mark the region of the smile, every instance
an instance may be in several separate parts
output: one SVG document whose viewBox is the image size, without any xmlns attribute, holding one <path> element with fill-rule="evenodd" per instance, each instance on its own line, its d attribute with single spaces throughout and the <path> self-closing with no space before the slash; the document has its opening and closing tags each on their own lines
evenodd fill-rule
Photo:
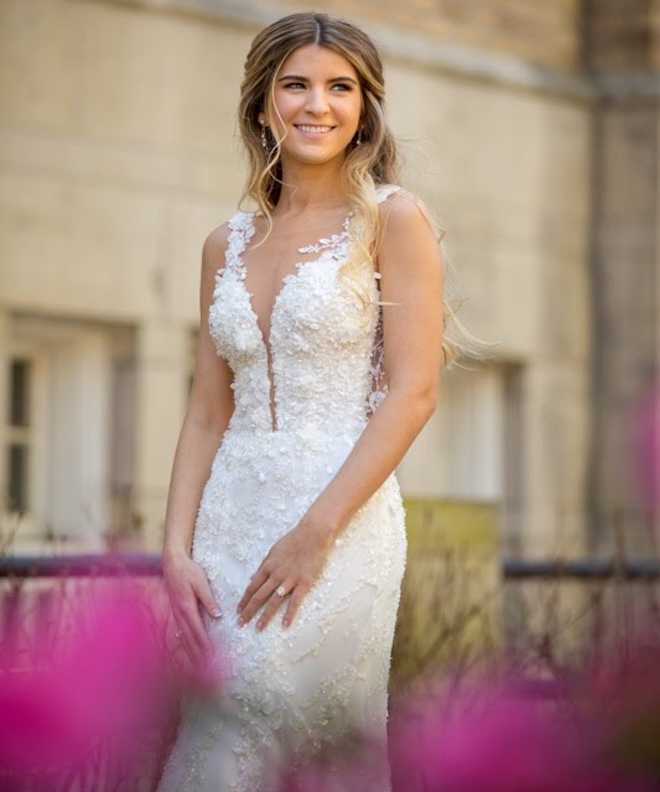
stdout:
<svg viewBox="0 0 660 792">
<path fill-rule="evenodd" d="M 330 132 L 334 127 L 326 125 L 294 125 L 298 130 L 306 134 L 324 134 Z"/>
</svg>

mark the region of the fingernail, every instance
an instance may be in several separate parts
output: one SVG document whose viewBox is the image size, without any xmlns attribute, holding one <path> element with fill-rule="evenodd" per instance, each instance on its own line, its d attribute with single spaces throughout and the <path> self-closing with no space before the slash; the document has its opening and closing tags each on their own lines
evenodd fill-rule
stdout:
<svg viewBox="0 0 660 792">
<path fill-rule="evenodd" d="M 258 622 L 256 626 L 257 631 L 262 631 L 264 627 L 265 626 L 263 622 Z"/>
<path fill-rule="evenodd" d="M 283 622 L 283 626 L 284 628 L 288 628 L 290 624 L 290 620 L 288 619 L 284 619 Z"/>
<path fill-rule="evenodd" d="M 245 626 L 245 622 L 243 618 L 239 618 L 237 621 L 238 626 L 241 628 Z"/>
<path fill-rule="evenodd" d="M 216 608 L 213 610 L 211 615 L 215 618 L 219 618 L 221 616 L 221 612 L 220 609 Z"/>
</svg>

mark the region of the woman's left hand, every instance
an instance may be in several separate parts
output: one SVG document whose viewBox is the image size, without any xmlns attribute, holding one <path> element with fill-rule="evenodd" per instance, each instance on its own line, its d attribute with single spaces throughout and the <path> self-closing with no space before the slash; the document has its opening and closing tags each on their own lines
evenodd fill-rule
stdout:
<svg viewBox="0 0 660 792">
<path fill-rule="evenodd" d="M 331 542 L 331 531 L 307 524 L 303 521 L 275 543 L 253 576 L 237 608 L 240 626 L 246 624 L 263 608 L 256 625 L 257 630 L 263 630 L 271 620 L 288 597 L 287 607 L 282 624 L 287 628 L 293 621 L 303 599 L 321 573 L 326 562 Z"/>
</svg>

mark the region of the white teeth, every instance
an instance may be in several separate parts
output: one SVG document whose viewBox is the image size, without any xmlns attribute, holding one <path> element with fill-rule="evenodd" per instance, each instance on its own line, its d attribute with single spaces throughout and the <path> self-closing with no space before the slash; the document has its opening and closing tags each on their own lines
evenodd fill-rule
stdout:
<svg viewBox="0 0 660 792">
<path fill-rule="evenodd" d="M 328 126 L 323 126 L 301 125 L 297 125 L 297 128 L 302 131 L 308 133 L 313 133 L 317 132 L 319 133 L 323 133 L 331 131 L 332 127 Z"/>
</svg>

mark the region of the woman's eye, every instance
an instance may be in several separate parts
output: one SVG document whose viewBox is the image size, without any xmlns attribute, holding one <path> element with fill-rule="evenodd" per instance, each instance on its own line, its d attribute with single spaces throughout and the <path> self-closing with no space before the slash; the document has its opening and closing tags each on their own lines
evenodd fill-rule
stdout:
<svg viewBox="0 0 660 792">
<path fill-rule="evenodd" d="M 353 88 L 353 86 L 347 83 L 336 83 L 331 86 L 331 90 L 336 92 L 340 92 L 351 91 Z M 284 86 L 286 89 L 301 90 L 305 90 L 307 86 L 304 83 L 291 81 L 293 82 L 285 83 Z"/>
</svg>

